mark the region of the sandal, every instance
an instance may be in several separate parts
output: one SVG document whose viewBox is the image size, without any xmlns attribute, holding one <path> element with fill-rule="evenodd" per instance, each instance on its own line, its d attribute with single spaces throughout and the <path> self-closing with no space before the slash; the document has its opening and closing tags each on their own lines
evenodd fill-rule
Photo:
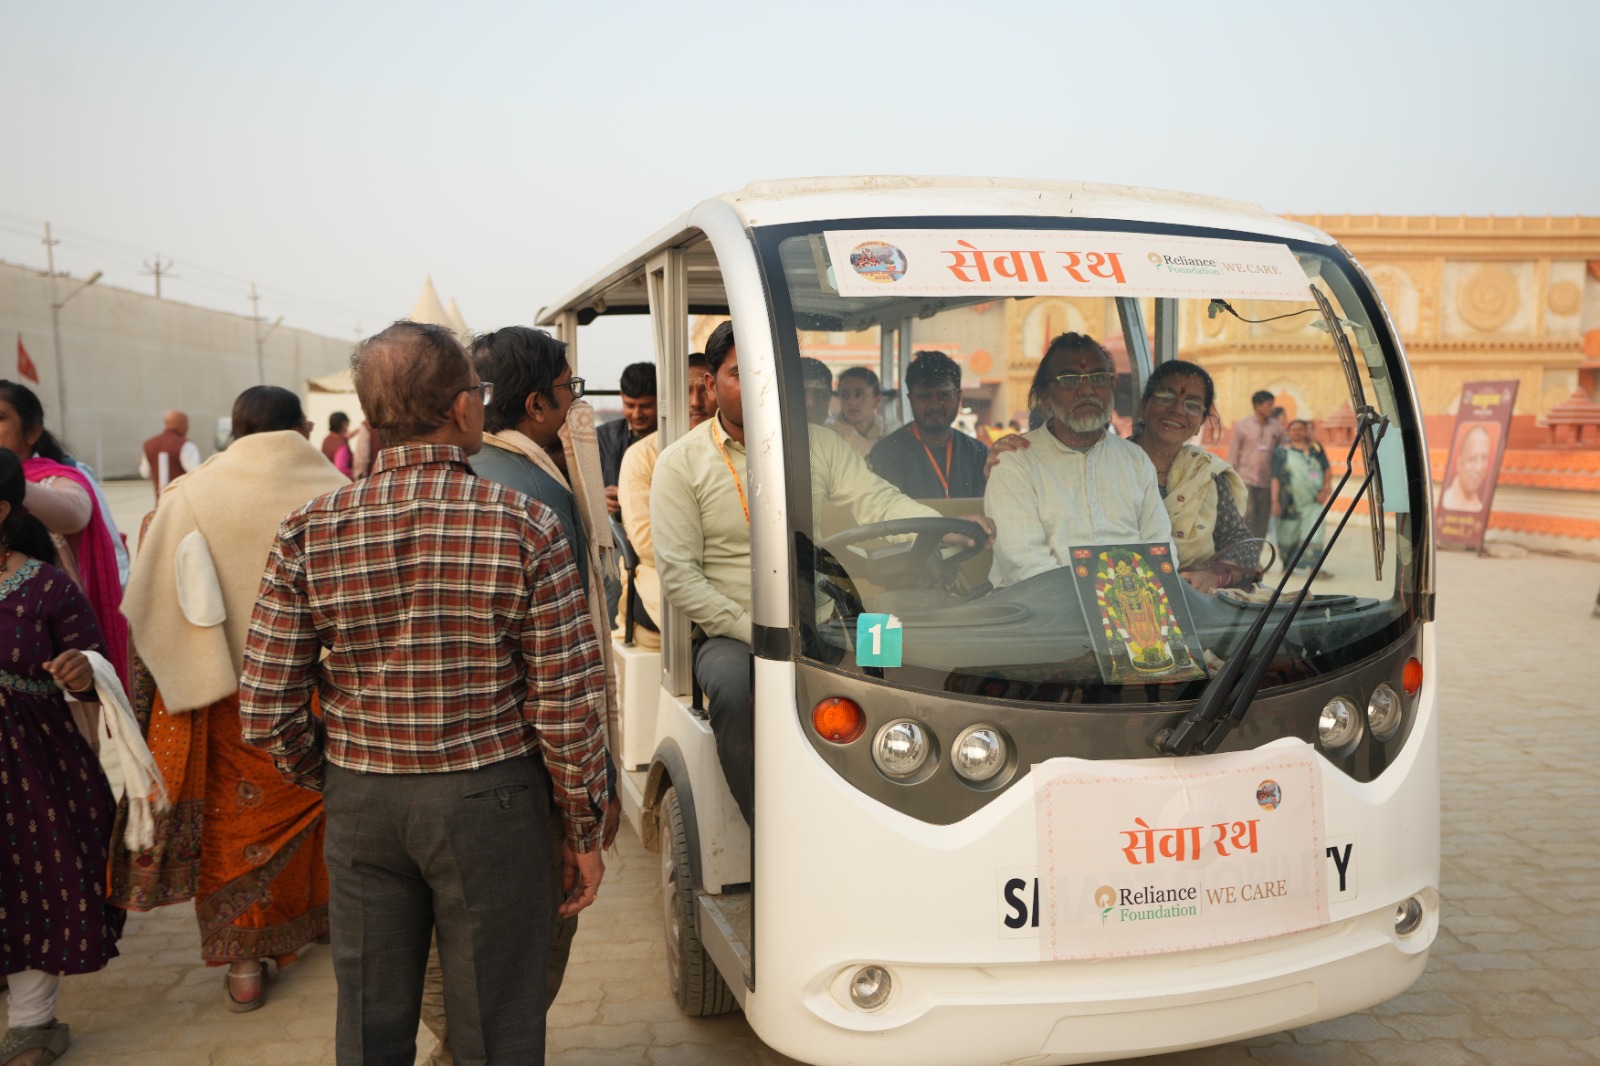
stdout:
<svg viewBox="0 0 1600 1066">
<path fill-rule="evenodd" d="M 4 1039 L 0 1044 L 0 1063 L 8 1063 L 29 1051 L 40 1050 L 44 1053 L 37 1061 L 38 1066 L 48 1066 L 59 1058 L 70 1046 L 70 1027 L 66 1024 L 53 1020 L 45 1025 L 33 1027 L 12 1027 L 7 1030 Z"/>
<path fill-rule="evenodd" d="M 263 961 L 254 973 L 235 974 L 230 970 L 226 972 L 222 988 L 224 1001 L 230 1011 L 236 1013 L 242 1013 L 256 1010 L 263 1006 L 266 1000 L 267 968 Z M 259 980 L 260 993 L 253 999 L 242 1001 L 235 998 L 231 989 L 232 980 Z"/>
</svg>

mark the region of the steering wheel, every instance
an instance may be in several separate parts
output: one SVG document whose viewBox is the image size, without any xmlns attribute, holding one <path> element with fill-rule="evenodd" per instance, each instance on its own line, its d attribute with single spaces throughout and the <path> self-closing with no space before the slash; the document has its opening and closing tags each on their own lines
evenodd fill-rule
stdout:
<svg viewBox="0 0 1600 1066">
<path fill-rule="evenodd" d="M 846 529 L 819 542 L 816 568 L 818 573 L 836 582 L 862 578 L 888 590 L 933 587 L 952 588 L 960 565 L 980 552 L 987 544 L 989 533 L 978 523 L 965 519 L 932 516 L 885 521 Z M 837 557 L 846 550 L 861 542 L 906 535 L 914 536 L 912 543 L 901 550 L 878 556 L 850 555 L 848 569 Z M 941 554 L 942 539 L 951 533 L 967 537 L 972 543 L 947 556 Z"/>
</svg>

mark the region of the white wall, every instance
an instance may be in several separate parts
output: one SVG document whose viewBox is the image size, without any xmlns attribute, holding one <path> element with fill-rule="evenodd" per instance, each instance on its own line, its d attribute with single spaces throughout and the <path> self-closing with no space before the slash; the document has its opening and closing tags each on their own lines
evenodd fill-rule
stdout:
<svg viewBox="0 0 1600 1066">
<path fill-rule="evenodd" d="M 251 318 L 218 312 L 100 284 L 84 289 L 65 303 L 60 312 L 61 357 L 66 369 L 66 420 L 63 426 L 57 388 L 59 379 L 52 340 L 49 279 L 33 269 L 0 262 L 0 377 L 25 383 L 39 395 L 46 411 L 46 426 L 64 440 L 72 455 L 95 466 L 102 478 L 135 477 L 142 441 L 160 430 L 163 411 L 176 408 L 189 414 L 192 437 L 205 457 L 213 453 L 215 419 L 230 414 L 234 399 L 246 388 L 261 383 Z M 286 387 L 306 398 L 305 380 L 347 367 L 354 342 L 279 326 L 263 344 L 264 383 Z M 20 378 L 14 354 L 18 333 L 42 379 L 38 385 Z M 83 279 L 59 278 L 58 297 L 74 292 Z M 312 434 L 320 442 L 325 421 Z"/>
</svg>

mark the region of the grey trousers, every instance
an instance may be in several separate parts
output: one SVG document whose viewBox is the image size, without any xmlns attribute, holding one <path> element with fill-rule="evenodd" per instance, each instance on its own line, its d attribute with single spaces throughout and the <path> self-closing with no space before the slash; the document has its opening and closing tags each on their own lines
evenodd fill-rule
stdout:
<svg viewBox="0 0 1600 1066">
<path fill-rule="evenodd" d="M 555 890 L 551 876 L 550 783 L 535 757 L 519 757 L 474 771 L 433 774 L 361 774 L 327 764 L 324 797 L 332 954 L 338 987 L 336 1053 L 339 1065 L 412 1066 L 430 938 L 436 933 L 446 979 L 443 998 L 451 1020 L 450 1041 L 458 1062 L 470 1066 L 492 1062 L 544 1063 L 546 997 L 545 974 L 552 936 L 548 907 L 529 903 L 548 900 Z"/>
<path fill-rule="evenodd" d="M 563 899 L 560 889 L 562 871 L 561 848 L 565 830 L 564 819 L 559 809 L 552 803 L 551 826 L 552 851 L 551 858 L 553 890 L 550 903 L 550 917 L 553 935 L 546 979 L 547 1003 L 553 1005 L 562 985 L 579 919 L 577 915 L 562 917 L 556 910 Z M 449 1023 L 445 1007 L 443 971 L 436 940 L 429 951 L 422 1001 L 421 1022 L 434 1036 L 437 1042 L 428 1059 L 429 1066 L 456 1066 L 451 1048 Z"/>
<path fill-rule="evenodd" d="M 731 638 L 715 637 L 704 641 L 697 650 L 694 663 L 695 677 L 704 693 L 719 760 L 730 789 L 747 823 L 753 827 L 753 653 L 750 645 Z"/>
</svg>

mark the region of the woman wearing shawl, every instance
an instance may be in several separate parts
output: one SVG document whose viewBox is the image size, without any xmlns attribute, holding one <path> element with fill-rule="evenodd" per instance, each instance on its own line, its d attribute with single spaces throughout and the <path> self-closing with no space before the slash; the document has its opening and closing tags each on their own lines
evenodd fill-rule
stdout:
<svg viewBox="0 0 1600 1066">
<path fill-rule="evenodd" d="M 1288 440 L 1274 451 L 1271 488 L 1272 514 L 1277 520 L 1278 551 L 1286 566 L 1301 542 L 1316 529 L 1296 570 L 1309 569 L 1320 560 L 1323 550 L 1322 531 L 1315 524 L 1320 516 L 1322 496 L 1328 469 L 1327 457 L 1314 444 L 1309 421 L 1296 419 L 1287 426 Z M 1325 569 L 1318 572 L 1319 577 L 1330 578 L 1335 575 Z"/>
<path fill-rule="evenodd" d="M 0 628 L 0 792 L 3 797 L 5 847 L 0 855 L 0 968 L 9 983 L 9 1023 L 0 1047 L 0 1063 L 49 1064 L 70 1045 L 69 1027 L 54 1018 L 61 975 L 96 972 L 115 956 L 125 914 L 107 903 L 104 878 L 114 812 L 111 787 L 85 736 L 75 727 L 63 689 L 79 701 L 97 701 L 95 676 L 85 652 L 104 650 L 94 615 L 78 588 L 52 563 L 57 553 L 48 531 L 23 508 L 24 497 L 32 495 L 19 460 L 7 449 L 0 450 L 0 609 L 14 623 Z"/>
<path fill-rule="evenodd" d="M 244 391 L 233 406 L 234 443 L 167 487 L 141 541 L 123 607 L 132 630 L 140 680 L 134 697 L 175 808 L 158 822 L 154 847 L 131 855 L 120 848 L 113 857 L 112 897 L 121 906 L 140 911 L 195 898 L 205 964 L 230 966 L 223 987 L 224 1002 L 236 1012 L 262 1005 L 265 958 L 285 966 L 305 944 L 327 934 L 327 877 L 322 855 L 324 826 L 320 796 L 284 781 L 269 755 L 242 742 L 237 693 L 245 638 L 262 573 L 281 520 L 307 502 L 348 483 L 311 441 L 298 397 L 283 388 L 260 386 Z"/>
<path fill-rule="evenodd" d="M 36 394 L 23 384 L 0 379 L 0 447 L 21 458 L 28 485 L 25 508 L 42 522 L 55 541 L 59 566 L 71 576 L 94 611 L 105 646 L 104 652 L 126 687 L 129 682 L 126 624 L 119 612 L 122 590 L 116 554 L 105 515 L 101 512 L 91 482 L 66 456 L 63 448 L 44 426 L 44 411 Z M 80 720 L 80 729 L 89 724 Z"/>
<path fill-rule="evenodd" d="M 1213 412 L 1215 389 L 1209 374 L 1196 364 L 1172 360 L 1157 367 L 1148 380 L 1142 396 L 1140 425 L 1132 440 L 1145 450 L 1157 472 L 1161 494 L 1172 524 L 1182 576 L 1198 591 L 1211 592 L 1222 587 L 1252 586 L 1259 579 L 1261 541 L 1253 539 L 1241 516 L 1246 493 L 1242 480 L 1229 464 L 1201 447 L 1189 443 Z"/>
</svg>

